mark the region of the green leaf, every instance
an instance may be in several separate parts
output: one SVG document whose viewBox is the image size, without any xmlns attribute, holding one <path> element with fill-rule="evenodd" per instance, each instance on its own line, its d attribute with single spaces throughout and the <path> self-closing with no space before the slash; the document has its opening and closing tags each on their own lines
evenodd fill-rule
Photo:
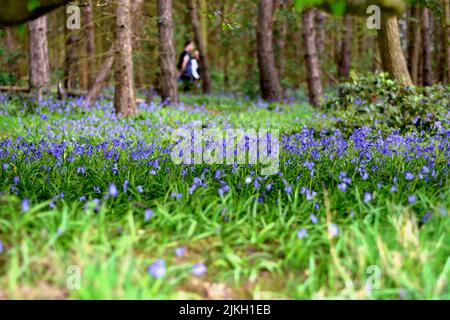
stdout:
<svg viewBox="0 0 450 320">
<path fill-rule="evenodd" d="M 33 11 L 39 7 L 40 5 L 40 1 L 38 0 L 28 0 L 27 5 L 27 7 L 28 11 L 32 12 Z"/>
<path fill-rule="evenodd" d="M 20 24 L 22 25 L 18 25 L 16 28 L 17 33 L 21 36 L 24 36 L 26 33 L 26 25 L 24 24 Z"/>
<path fill-rule="evenodd" d="M 346 4 L 344 0 L 339 0 L 341 1 L 333 1 L 331 5 L 331 9 L 333 13 L 333 14 L 341 16 L 344 14 L 346 6 Z"/>
</svg>

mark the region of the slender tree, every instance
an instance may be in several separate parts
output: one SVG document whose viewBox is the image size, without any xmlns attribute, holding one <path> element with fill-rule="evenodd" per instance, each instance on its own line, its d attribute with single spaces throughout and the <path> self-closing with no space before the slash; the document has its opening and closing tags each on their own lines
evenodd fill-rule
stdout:
<svg viewBox="0 0 450 320">
<path fill-rule="evenodd" d="M 45 15 L 29 22 L 29 81 L 31 93 L 38 99 L 42 98 L 43 93 L 45 90 L 49 91 L 50 81 L 50 67 L 48 53 L 47 26 L 47 16 Z"/>
<path fill-rule="evenodd" d="M 159 36 L 160 68 L 161 73 L 160 80 L 160 93 L 163 101 L 167 101 L 171 103 L 178 103 L 178 96 L 177 73 L 175 59 L 175 51 L 173 41 L 173 29 L 172 6 L 172 0 L 157 0 L 158 26 Z"/>
<path fill-rule="evenodd" d="M 88 88 L 91 88 L 95 81 L 95 77 L 97 66 L 95 55 L 96 51 L 95 42 L 95 35 L 94 12 L 93 7 L 92 0 L 88 0 L 84 8 L 85 27 L 86 47 L 86 66 L 88 70 L 88 75 L 87 84 Z"/>
<path fill-rule="evenodd" d="M 302 29 L 304 44 L 304 56 L 306 68 L 308 91 L 310 103 L 315 106 L 319 106 L 321 104 L 323 97 L 323 90 L 320 75 L 320 69 L 316 44 L 316 33 L 314 24 L 315 20 L 315 15 L 316 9 L 309 9 L 303 12 L 302 23 Z"/>
<path fill-rule="evenodd" d="M 275 28 L 274 45 L 276 56 L 276 65 L 279 78 L 281 79 L 283 78 L 286 64 L 286 48 L 287 26 L 287 20 L 283 13 L 284 9 L 286 6 L 286 0 L 275 0 L 274 5 L 275 10 L 279 14 L 276 14 L 277 18 L 275 24 Z"/>
<path fill-rule="evenodd" d="M 408 70 L 406 61 L 401 46 L 397 15 L 383 15 L 381 19 L 381 27 L 378 31 L 378 44 L 384 71 L 388 72 L 393 79 L 404 85 L 412 86 L 412 82 Z"/>
<path fill-rule="evenodd" d="M 421 26 L 422 34 L 422 61 L 423 65 L 422 74 L 423 85 L 428 86 L 432 85 L 433 80 L 432 69 L 432 62 L 431 43 L 430 20 L 430 9 L 425 7 L 422 10 Z"/>
<path fill-rule="evenodd" d="M 65 28 L 65 51 L 64 74 L 64 89 L 72 89 L 76 87 L 76 83 L 79 72 L 78 64 L 77 60 L 78 56 L 77 55 L 79 39 L 78 32 L 77 30 L 70 30 L 67 28 Z"/>
<path fill-rule="evenodd" d="M 417 85 L 418 84 L 419 72 L 420 53 L 421 49 L 421 31 L 419 20 L 420 22 L 420 13 L 421 11 L 419 5 L 413 5 L 410 10 L 410 14 L 408 26 L 408 60 L 407 58 L 408 69 L 410 73 L 412 82 Z"/>
<path fill-rule="evenodd" d="M 209 68 L 209 62 L 206 50 L 206 46 L 204 42 L 204 38 L 201 27 L 198 15 L 198 8 L 196 0 L 188 0 L 188 7 L 195 37 L 195 41 L 198 46 L 200 54 L 200 65 L 202 82 L 202 86 L 203 92 L 207 94 L 211 92 L 212 88 L 212 84 L 211 79 Z"/>
<path fill-rule="evenodd" d="M 444 55 L 445 55 L 446 65 L 446 77 L 447 83 L 450 83 L 450 0 L 443 0 L 443 9 L 444 13 L 443 15 L 444 25 L 442 47 L 445 52 Z"/>
<path fill-rule="evenodd" d="M 260 87 L 263 99 L 270 101 L 281 101 L 283 98 L 283 92 L 280 84 L 275 62 L 273 50 L 273 30 L 272 32 L 273 24 L 273 0 L 260 0 L 259 5 L 258 14 L 257 41 L 258 65 L 260 73 Z"/>
<path fill-rule="evenodd" d="M 118 49 L 118 39 L 115 39 L 108 50 L 105 54 L 105 58 L 101 65 L 92 85 L 89 89 L 86 99 L 86 105 L 90 105 L 92 103 L 97 99 L 101 92 L 111 75 L 115 59 L 115 54 Z M 142 6 L 144 0 L 134 0 L 131 4 L 131 8 L 132 16 L 135 16 Z"/>
<path fill-rule="evenodd" d="M 340 50 L 338 69 L 338 77 L 341 79 L 345 79 L 349 77 L 351 65 L 352 41 L 353 35 L 352 31 L 353 25 L 352 20 L 354 19 L 349 15 L 344 16 L 344 32 L 341 43 Z"/>
<path fill-rule="evenodd" d="M 130 0 L 117 0 L 116 17 L 116 36 L 117 42 L 115 58 L 115 93 L 114 102 L 116 113 L 124 116 L 128 116 L 137 113 L 137 109 L 134 90 L 133 64 L 132 55 L 131 25 L 130 8 Z"/>
</svg>

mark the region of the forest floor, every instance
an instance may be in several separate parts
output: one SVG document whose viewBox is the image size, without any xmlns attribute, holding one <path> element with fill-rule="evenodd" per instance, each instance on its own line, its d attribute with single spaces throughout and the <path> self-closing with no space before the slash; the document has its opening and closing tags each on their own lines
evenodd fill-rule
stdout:
<svg viewBox="0 0 450 320">
<path fill-rule="evenodd" d="M 83 108 L 81 100 L 59 101 L 49 99 L 34 107 L 19 99 L 0 96 L 0 298 L 101 299 L 303 299 L 341 298 L 364 299 L 450 299 L 450 198 L 449 157 L 450 141 L 448 129 L 432 134 L 390 132 L 385 134 L 362 127 L 348 136 L 334 128 L 334 119 L 315 112 L 307 105 L 290 104 L 276 105 L 219 97 L 202 98 L 184 97 L 181 106 L 162 108 L 154 104 L 140 106 L 139 115 L 129 119 L 117 119 L 110 102 L 105 101 L 89 109 Z M 275 128 L 280 130 L 280 173 L 262 177 L 260 165 L 175 165 L 170 157 L 171 132 L 181 126 L 189 127 L 195 119 L 202 121 L 203 127 L 236 128 Z"/>
</svg>

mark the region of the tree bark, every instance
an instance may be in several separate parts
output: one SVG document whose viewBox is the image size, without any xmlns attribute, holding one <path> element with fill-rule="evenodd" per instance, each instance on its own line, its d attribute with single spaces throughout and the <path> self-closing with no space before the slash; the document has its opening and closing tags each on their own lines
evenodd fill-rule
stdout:
<svg viewBox="0 0 450 320">
<path fill-rule="evenodd" d="M 172 5 L 172 0 L 157 0 L 157 5 L 159 40 L 161 81 L 160 82 L 160 93 L 163 102 L 178 103 L 178 95 L 177 74 L 175 58 L 175 51 L 173 41 L 173 28 Z"/>
<path fill-rule="evenodd" d="M 432 65 L 431 41 L 430 22 L 430 9 L 425 7 L 422 10 L 422 17 L 421 21 L 422 33 L 422 46 L 423 68 L 423 86 L 431 86 L 433 82 Z"/>
<path fill-rule="evenodd" d="M 273 33 L 272 29 L 273 25 L 273 0 L 260 0 L 258 14 L 257 39 L 258 66 L 260 73 L 260 87 L 263 99 L 270 101 L 283 101 L 283 92 L 280 84 L 275 62 L 273 50 Z"/>
<path fill-rule="evenodd" d="M 206 0 L 199 0 L 200 19 L 201 33 L 202 35 L 205 48 L 205 51 L 208 52 L 208 20 L 207 13 L 208 9 Z"/>
<path fill-rule="evenodd" d="M 29 77 L 30 91 L 37 99 L 41 99 L 43 92 L 49 90 L 50 82 L 50 72 L 48 52 L 47 27 L 47 16 L 42 16 L 30 22 L 29 23 Z"/>
<path fill-rule="evenodd" d="M 420 56 L 421 44 L 421 24 L 419 23 L 420 19 L 420 7 L 417 5 L 411 6 L 410 15 L 408 30 L 408 60 L 407 58 L 408 69 L 410 73 L 412 82 L 416 85 L 418 85 Z"/>
<path fill-rule="evenodd" d="M 125 116 L 129 116 L 137 113 L 137 109 L 135 97 L 134 86 L 132 51 L 131 30 L 130 3 L 131 0 L 117 0 L 116 17 L 116 35 L 117 43 L 115 57 L 115 89 L 114 104 L 116 113 Z"/>
<path fill-rule="evenodd" d="M 104 86 L 107 82 L 111 74 L 115 59 L 115 53 L 117 49 L 118 43 L 118 39 L 116 39 L 106 53 L 105 58 L 95 78 L 95 79 L 86 96 L 86 105 L 88 106 L 94 102 L 98 97 L 103 89 Z M 131 10 L 133 17 L 142 5 L 144 0 L 134 0 L 131 5 Z"/>
<path fill-rule="evenodd" d="M 383 15 L 381 22 L 381 27 L 378 31 L 378 42 L 383 68 L 384 71 L 388 72 L 393 79 L 404 85 L 411 86 L 412 82 L 408 70 L 405 58 L 402 51 L 398 24 L 396 15 Z"/>
<path fill-rule="evenodd" d="M 64 89 L 72 89 L 76 87 L 76 83 L 77 75 L 79 74 L 79 70 L 77 60 L 77 47 L 79 40 L 78 36 L 77 31 L 73 31 L 65 28 L 66 33 L 65 36 L 65 50 L 64 73 Z"/>
<path fill-rule="evenodd" d="M 86 102 L 88 106 L 97 99 L 101 92 L 105 84 L 108 80 L 111 74 L 112 69 L 114 62 L 117 42 L 114 42 L 113 44 L 106 54 L 106 57 L 101 66 L 92 86 L 90 87 L 86 97 Z"/>
<path fill-rule="evenodd" d="M 326 37 L 325 32 L 325 24 L 327 20 L 327 17 L 325 13 L 321 10 L 317 10 L 316 13 L 315 19 L 316 33 L 316 45 L 318 52 L 324 52 L 325 50 L 325 41 Z"/>
<path fill-rule="evenodd" d="M 352 41 L 353 34 L 352 33 L 352 29 L 353 25 L 352 20 L 352 16 L 346 15 L 344 18 L 344 32 L 340 48 L 340 54 L 338 68 L 338 77 L 341 79 L 346 79 L 349 77 L 351 65 Z"/>
<path fill-rule="evenodd" d="M 225 19 L 227 12 L 227 0 L 222 0 L 221 11 L 221 34 L 220 32 L 221 40 L 222 59 L 223 81 L 223 87 L 224 91 L 227 91 L 229 87 L 229 44 L 227 41 L 225 27 Z"/>
<path fill-rule="evenodd" d="M 212 89 L 212 85 L 209 68 L 209 63 L 206 50 L 206 46 L 204 42 L 204 37 L 202 32 L 198 15 L 198 9 L 197 5 L 196 0 L 188 0 L 188 6 L 189 10 L 194 33 L 195 37 L 195 41 L 198 46 L 200 54 L 200 63 L 203 93 L 207 94 L 211 93 Z"/>
<path fill-rule="evenodd" d="M 277 59 L 276 60 L 276 65 L 279 78 L 281 79 L 283 78 L 286 64 L 285 49 L 286 45 L 287 27 L 287 22 L 286 18 L 282 14 L 286 4 L 284 0 L 275 0 L 274 4 L 275 10 L 279 13 L 277 20 L 275 24 L 275 29 L 274 46 L 276 54 Z"/>
<path fill-rule="evenodd" d="M 443 15 L 444 25 L 442 47 L 445 52 L 446 66 L 446 79 L 447 83 L 450 83 L 450 0 L 443 0 L 443 9 L 444 13 Z"/>
<path fill-rule="evenodd" d="M 304 56 L 306 68 L 308 91 L 310 103 L 314 106 L 319 106 L 323 98 L 323 90 L 320 75 L 320 70 L 316 44 L 316 35 L 314 23 L 315 19 L 315 9 L 309 9 L 304 11 L 302 19 L 302 29 L 304 44 L 304 49 L 305 51 Z"/>
<path fill-rule="evenodd" d="M 11 84 L 12 85 L 18 77 L 19 75 L 17 63 L 16 59 L 12 59 L 15 49 L 13 33 L 13 29 L 9 27 L 5 28 L 5 34 L 6 56 L 6 61 L 8 66 L 9 76 Z"/>
<path fill-rule="evenodd" d="M 87 4 L 84 8 L 85 25 L 86 47 L 86 54 L 88 74 L 87 84 L 88 88 L 91 88 L 95 81 L 95 78 L 97 66 L 95 54 L 96 54 L 95 41 L 95 33 L 94 16 L 92 0 L 88 0 Z"/>
</svg>

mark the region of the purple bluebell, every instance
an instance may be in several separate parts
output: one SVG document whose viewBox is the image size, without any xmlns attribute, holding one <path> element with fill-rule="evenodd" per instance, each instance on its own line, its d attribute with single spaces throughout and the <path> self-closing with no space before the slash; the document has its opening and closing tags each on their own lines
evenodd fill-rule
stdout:
<svg viewBox="0 0 450 320">
<path fill-rule="evenodd" d="M 307 229 L 304 228 L 300 230 L 297 233 L 297 237 L 298 239 L 302 239 L 306 237 L 308 233 Z"/>
<path fill-rule="evenodd" d="M 364 203 L 366 203 L 366 204 L 370 202 L 373 198 L 372 193 L 366 192 L 364 194 Z"/>
<path fill-rule="evenodd" d="M 30 208 L 29 201 L 29 199 L 23 199 L 22 202 L 22 211 L 24 212 L 28 212 Z"/>
<path fill-rule="evenodd" d="M 312 213 L 310 215 L 310 219 L 313 224 L 317 224 L 318 222 L 318 220 L 316 216 Z"/>
<path fill-rule="evenodd" d="M 185 255 L 187 252 L 187 251 L 186 247 L 179 247 L 175 249 L 175 253 L 177 257 L 181 257 Z"/>
<path fill-rule="evenodd" d="M 204 275 L 207 271 L 205 264 L 201 263 L 197 263 L 192 266 L 192 274 L 195 276 L 200 276 Z"/>
<path fill-rule="evenodd" d="M 117 197 L 118 196 L 118 192 L 117 188 L 115 184 L 110 184 L 108 188 L 108 192 L 110 196 L 115 197 Z"/>
<path fill-rule="evenodd" d="M 159 279 L 163 277 L 166 273 L 166 265 L 164 260 L 160 259 L 158 259 L 149 266 L 147 272 L 148 270 L 148 274 L 157 279 Z"/>
<path fill-rule="evenodd" d="M 144 221 L 149 221 L 154 214 L 153 210 L 149 208 L 150 209 L 146 209 L 144 212 Z"/>
</svg>

